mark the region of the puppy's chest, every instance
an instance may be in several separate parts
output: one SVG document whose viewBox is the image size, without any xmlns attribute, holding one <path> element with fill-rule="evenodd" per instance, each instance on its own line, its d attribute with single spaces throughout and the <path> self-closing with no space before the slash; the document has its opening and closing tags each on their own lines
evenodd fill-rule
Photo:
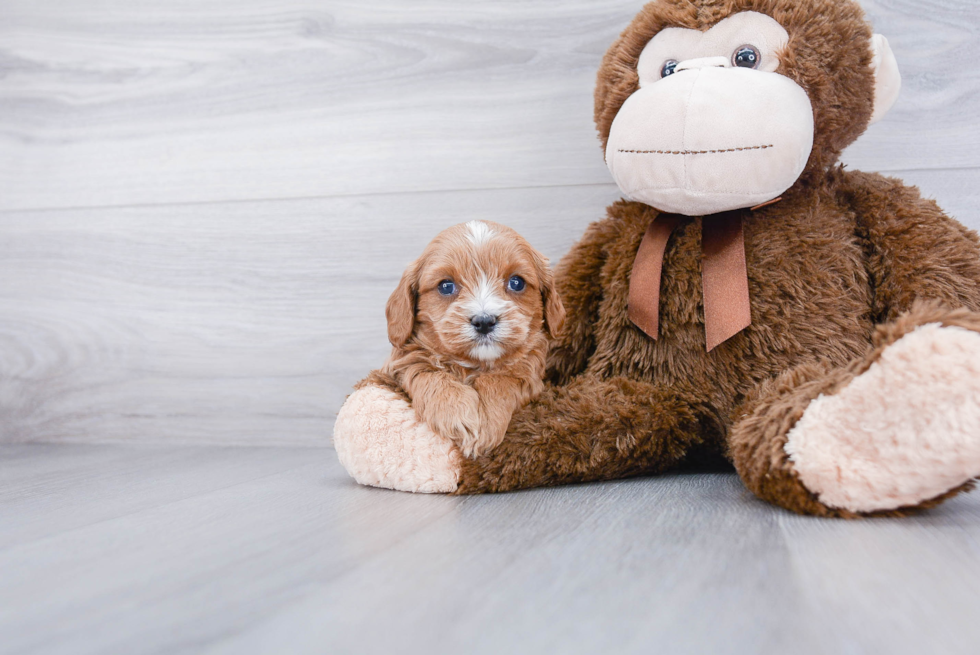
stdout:
<svg viewBox="0 0 980 655">
<path fill-rule="evenodd" d="M 444 366 L 444 370 L 451 376 L 460 382 L 467 385 L 472 385 L 484 372 L 479 369 L 464 363 L 453 362 Z"/>
<path fill-rule="evenodd" d="M 444 368 L 450 375 L 460 382 L 469 386 L 474 386 L 479 378 L 484 378 L 484 385 L 489 380 L 495 380 L 503 378 L 513 378 L 517 377 L 514 367 L 501 367 L 493 369 L 486 369 L 471 366 L 467 364 L 454 362 Z"/>
<path fill-rule="evenodd" d="M 770 225 L 748 214 L 744 220 L 746 263 L 752 318 L 752 325 L 708 354 L 705 344 L 702 265 L 702 227 L 700 219 L 689 219 L 676 228 L 666 246 L 660 275 L 659 330 L 655 340 L 628 321 L 629 291 L 634 262 L 647 222 L 626 226 L 617 242 L 610 245 L 601 283 L 603 292 L 597 334 L 597 349 L 589 368 L 605 374 L 672 379 L 699 372 L 713 376 L 721 366 L 738 362 L 743 372 L 785 365 L 788 360 L 820 355 L 823 348 L 832 359 L 844 359 L 864 349 L 871 331 L 871 295 L 865 268 L 863 251 L 854 234 L 852 218 L 842 213 L 825 212 L 821 215 L 785 219 Z M 760 377 L 769 372 L 758 370 Z"/>
</svg>

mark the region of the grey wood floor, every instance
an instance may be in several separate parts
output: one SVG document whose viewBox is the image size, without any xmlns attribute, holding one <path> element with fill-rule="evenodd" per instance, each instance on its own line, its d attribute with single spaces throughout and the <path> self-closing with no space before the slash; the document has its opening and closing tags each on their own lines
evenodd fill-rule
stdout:
<svg viewBox="0 0 980 655">
<path fill-rule="evenodd" d="M 980 493 L 961 497 L 926 515 L 906 520 L 836 521 L 793 516 L 754 499 L 732 474 L 687 474 L 487 497 L 416 496 L 356 486 L 324 449 L 29 444 L 0 446 L 0 653 L 445 653 L 975 653 L 980 634 Z"/>
<path fill-rule="evenodd" d="M 605 169 L 591 122 L 592 85 L 601 55 L 643 0 L 421 0 L 0 0 L 0 653 L 356 652 L 973 653 L 980 636 L 980 492 L 913 519 L 840 522 L 795 517 L 754 500 L 731 474 L 682 475 L 481 498 L 413 496 L 358 487 L 341 470 L 328 444 L 333 417 L 354 381 L 383 360 L 387 349 L 382 306 L 403 268 L 440 228 L 476 217 L 509 223 L 552 258 L 559 257 L 618 194 Z M 844 154 L 848 166 L 902 176 L 972 228 L 980 228 L 980 66 L 980 5 L 974 0 L 862 0 L 877 30 L 889 36 L 906 81 L 896 109 Z"/>
</svg>

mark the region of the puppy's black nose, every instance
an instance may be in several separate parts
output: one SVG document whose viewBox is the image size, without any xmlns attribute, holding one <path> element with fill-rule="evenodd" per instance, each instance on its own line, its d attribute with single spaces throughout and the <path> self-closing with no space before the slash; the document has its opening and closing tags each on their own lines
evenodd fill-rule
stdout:
<svg viewBox="0 0 980 655">
<path fill-rule="evenodd" d="M 497 319 L 496 317 L 485 314 L 471 317 L 471 323 L 479 334 L 484 335 L 491 333 L 494 329 Z"/>
</svg>

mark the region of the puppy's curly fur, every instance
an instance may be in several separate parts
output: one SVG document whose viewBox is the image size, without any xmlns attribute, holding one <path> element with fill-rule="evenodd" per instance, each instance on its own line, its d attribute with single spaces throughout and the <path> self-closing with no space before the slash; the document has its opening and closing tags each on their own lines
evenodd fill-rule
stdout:
<svg viewBox="0 0 980 655">
<path fill-rule="evenodd" d="M 440 434 L 457 442 L 466 457 L 488 452 L 501 442 L 514 412 L 542 391 L 549 337 L 558 336 L 565 314 L 546 259 L 510 228 L 492 222 L 474 221 L 444 230 L 426 248 L 418 260 L 409 265 L 387 304 L 388 334 L 394 349 L 380 374 L 408 395 L 418 418 Z"/>
</svg>

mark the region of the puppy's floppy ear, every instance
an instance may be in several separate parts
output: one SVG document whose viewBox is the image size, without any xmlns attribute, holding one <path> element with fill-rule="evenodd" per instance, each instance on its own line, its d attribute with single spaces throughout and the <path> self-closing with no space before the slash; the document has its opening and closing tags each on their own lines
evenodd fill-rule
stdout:
<svg viewBox="0 0 980 655">
<path fill-rule="evenodd" d="M 557 338 L 560 334 L 565 320 L 566 312 L 555 285 L 553 273 L 548 265 L 548 261 L 539 253 L 534 251 L 534 259 L 541 285 L 542 300 L 544 309 L 544 317 L 545 327 L 549 335 L 553 338 Z"/>
<path fill-rule="evenodd" d="M 416 305 L 418 290 L 418 277 L 421 266 L 420 260 L 416 260 L 406 268 L 398 285 L 389 298 L 385 309 L 388 327 L 388 338 L 392 345 L 398 347 L 404 346 L 412 334 L 414 328 Z"/>
</svg>

